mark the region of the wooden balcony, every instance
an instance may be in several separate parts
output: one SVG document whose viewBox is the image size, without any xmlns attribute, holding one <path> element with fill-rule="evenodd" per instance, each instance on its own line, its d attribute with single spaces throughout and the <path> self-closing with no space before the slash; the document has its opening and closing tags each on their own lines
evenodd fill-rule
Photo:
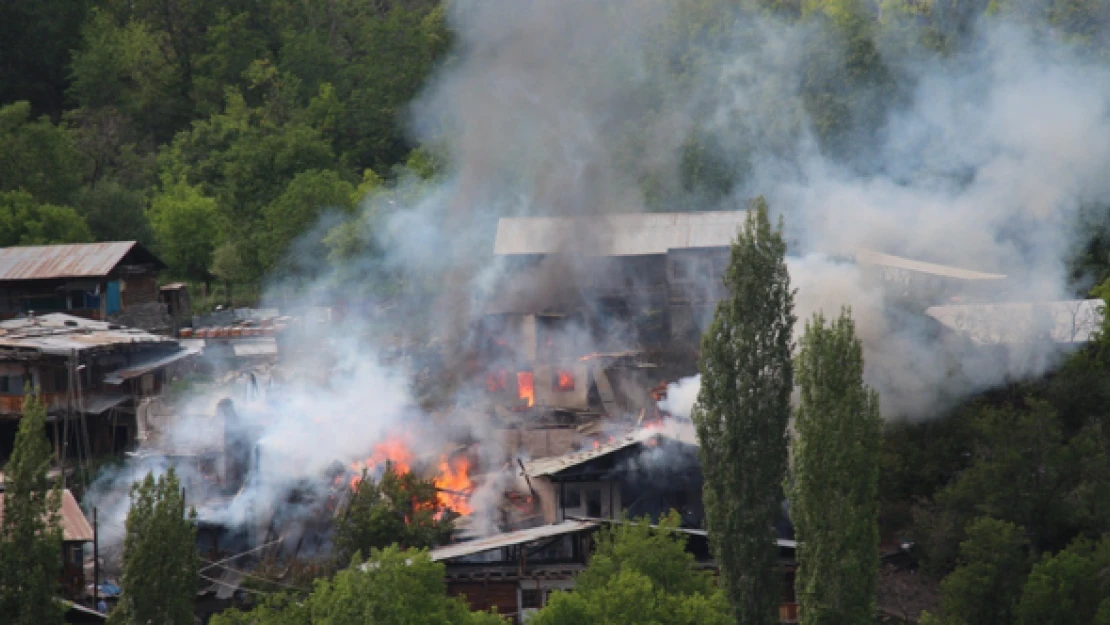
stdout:
<svg viewBox="0 0 1110 625">
<path fill-rule="evenodd" d="M 0 394 L 0 415 L 14 416 L 21 415 L 23 411 L 24 395 L 14 395 Z M 66 398 L 66 393 L 44 393 L 40 394 L 40 400 L 46 405 L 48 410 L 52 408 L 60 408 L 65 406 Z"/>
</svg>

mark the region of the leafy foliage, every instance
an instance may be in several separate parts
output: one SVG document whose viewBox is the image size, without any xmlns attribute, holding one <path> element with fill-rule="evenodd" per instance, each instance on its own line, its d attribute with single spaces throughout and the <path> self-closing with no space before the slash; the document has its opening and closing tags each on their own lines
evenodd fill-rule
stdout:
<svg viewBox="0 0 1110 625">
<path fill-rule="evenodd" d="M 447 597 L 444 579 L 444 565 L 431 561 L 425 552 L 390 547 L 380 550 L 374 549 L 366 563 L 356 557 L 348 569 L 341 571 L 332 579 L 317 579 L 313 592 L 303 600 L 287 596 L 275 596 L 249 612 L 230 610 L 212 618 L 211 625 L 306 625 L 316 623 L 334 625 L 408 625 L 416 623 L 434 625 L 498 625 L 504 622 L 493 613 L 470 612 L 461 600 Z"/>
<path fill-rule="evenodd" d="M 396 544 L 403 549 L 429 548 L 443 542 L 450 534 L 457 514 L 445 508 L 440 504 L 434 480 L 422 479 L 410 472 L 397 473 L 392 464 L 388 464 L 380 480 L 375 482 L 365 471 L 356 486 L 336 528 L 334 541 L 337 557 L 342 561 L 348 560 L 357 553 L 364 553 Z"/>
<path fill-rule="evenodd" d="M 725 282 L 731 294 L 719 304 L 714 320 L 702 338 L 701 388 L 693 416 L 697 430 L 703 471 L 707 522 L 715 557 L 721 568 L 721 581 L 739 622 L 748 625 L 778 622 L 779 578 L 774 570 L 778 553 L 773 529 L 781 514 L 782 489 L 787 457 L 787 434 L 793 378 L 792 354 L 793 296 L 785 262 L 786 245 L 780 228 L 772 230 L 765 201 L 760 198 L 752 201 L 745 226 L 733 245 Z"/>
<path fill-rule="evenodd" d="M 645 622 L 695 625 L 724 624 L 732 622 L 727 602 L 710 577 L 694 568 L 694 558 L 684 549 L 685 537 L 674 529 L 679 525 L 679 516 L 673 513 L 653 529 L 647 519 L 632 524 L 619 524 L 601 531 L 589 565 L 577 578 L 574 593 L 552 593 L 547 605 L 528 622 L 543 625 L 570 625 L 580 623 L 640 624 Z"/>
<path fill-rule="evenodd" d="M 60 515 L 62 494 L 58 483 L 51 483 L 47 473 L 52 457 L 50 445 L 46 437 L 46 408 L 35 394 L 28 389 L 12 455 L 4 468 L 4 499 L 3 516 L 0 522 L 0 613 L 9 625 L 38 625 L 55 624 L 64 622 L 64 609 L 58 598 L 63 533 Z"/>
<path fill-rule="evenodd" d="M 150 474 L 132 487 L 131 504 L 126 523 L 121 584 L 123 592 L 110 620 L 114 625 L 134 625 L 150 623 L 163 623 L 167 625 L 191 625 L 193 621 L 193 606 L 196 594 L 197 574 L 195 511 L 187 517 L 183 492 L 175 471 L 171 468 L 166 474 L 157 478 Z"/>
<path fill-rule="evenodd" d="M 1081 538 L 1054 556 L 1047 556 L 1034 566 L 1025 585 L 1020 603 L 1017 608 L 1017 622 L 1021 625 L 1077 625 L 1090 623 L 1100 625 L 1110 623 L 1110 582 L 1105 575 L 1110 566 L 1110 539 L 1105 538 L 1097 543 Z"/>
<path fill-rule="evenodd" d="M 1023 584 L 1030 568 L 1028 545 L 1023 529 L 1013 524 L 988 517 L 980 517 L 967 526 L 967 538 L 960 546 L 960 564 L 941 583 L 942 609 L 948 623 L 958 624 L 1007 625 L 1014 622 L 1014 611 L 1021 597 Z"/>
<path fill-rule="evenodd" d="M 800 397 L 795 415 L 791 473 L 788 489 L 798 545 L 797 593 L 803 622 L 810 624 L 866 624 L 874 621 L 879 554 L 878 493 L 882 423 L 877 394 L 863 383 L 862 347 L 849 312 L 844 310 L 838 319 L 828 324 L 820 313 L 807 323 L 796 365 Z"/>
<path fill-rule="evenodd" d="M 74 243 L 91 241 L 93 237 L 86 221 L 71 207 L 39 203 L 29 193 L 22 191 L 0 192 L 0 245 L 6 246 L 17 245 L 33 245 L 53 243 Z"/>
</svg>

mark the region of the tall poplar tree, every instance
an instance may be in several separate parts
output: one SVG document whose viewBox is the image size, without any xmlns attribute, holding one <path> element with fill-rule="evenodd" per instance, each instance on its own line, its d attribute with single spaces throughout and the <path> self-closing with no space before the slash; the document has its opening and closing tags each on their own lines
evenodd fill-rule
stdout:
<svg viewBox="0 0 1110 625">
<path fill-rule="evenodd" d="M 156 480 L 151 473 L 132 487 L 130 508 L 127 519 L 123 558 L 122 593 L 120 601 L 110 620 L 113 625 L 135 625 L 153 623 L 164 625 L 191 625 L 194 621 L 194 604 L 197 587 L 197 560 L 195 538 L 195 512 L 187 517 L 183 492 L 173 468 Z"/>
<path fill-rule="evenodd" d="M 12 455 L 4 470 L 4 496 L 3 515 L 0 530 L 0 621 L 12 625 L 38 625 L 63 623 L 65 608 L 58 598 L 61 566 L 63 531 L 59 513 L 61 506 L 61 490 L 57 483 L 52 483 L 47 475 L 51 460 L 51 446 L 46 437 L 46 408 L 28 388 Z"/>
<path fill-rule="evenodd" d="M 828 325 L 820 313 L 807 323 L 796 362 L 800 396 L 795 416 L 791 479 L 788 490 L 798 546 L 797 594 L 800 602 L 800 621 L 807 625 L 863 625 L 875 622 L 876 594 L 879 561 L 878 496 L 882 424 L 877 393 L 864 384 L 862 348 L 848 309 Z"/>
<path fill-rule="evenodd" d="M 732 247 L 730 264 L 724 279 L 731 295 L 719 303 L 714 320 L 702 338 L 701 387 L 694 413 L 705 480 L 704 495 L 710 539 L 720 569 L 722 585 L 740 625 L 777 624 L 780 590 L 774 525 L 781 515 L 782 489 L 787 463 L 787 435 L 793 379 L 792 349 L 793 301 L 785 259 L 786 248 L 781 222 L 772 230 L 765 199 L 752 200 L 745 225 Z"/>
</svg>

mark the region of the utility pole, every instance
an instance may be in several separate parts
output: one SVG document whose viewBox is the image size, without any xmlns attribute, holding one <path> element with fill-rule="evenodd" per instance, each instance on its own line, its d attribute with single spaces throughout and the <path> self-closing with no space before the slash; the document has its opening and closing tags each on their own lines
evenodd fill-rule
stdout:
<svg viewBox="0 0 1110 625">
<path fill-rule="evenodd" d="M 93 549 L 94 563 L 93 604 L 95 610 L 99 602 L 99 564 L 98 533 L 97 509 L 95 506 L 92 511 L 93 515 Z"/>
</svg>

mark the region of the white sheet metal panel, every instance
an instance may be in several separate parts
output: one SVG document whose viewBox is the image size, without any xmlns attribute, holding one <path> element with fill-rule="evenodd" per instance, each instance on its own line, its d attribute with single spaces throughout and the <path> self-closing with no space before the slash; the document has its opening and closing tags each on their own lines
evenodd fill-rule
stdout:
<svg viewBox="0 0 1110 625">
<path fill-rule="evenodd" d="M 595 521 L 587 521 L 571 520 L 556 524 L 543 526 L 499 534 L 480 539 L 443 546 L 432 550 L 429 555 L 433 561 L 443 561 L 504 547 L 522 544 L 553 537 L 598 528 L 602 523 Z"/>
<path fill-rule="evenodd" d="M 670 249 L 729 247 L 746 219 L 746 211 L 717 211 L 713 212 L 620 214 L 572 218 L 554 217 L 500 218 L 495 243 L 495 255 L 520 255 L 549 254 L 571 250 L 577 253 L 596 256 L 626 256 L 664 254 Z"/>
<path fill-rule="evenodd" d="M 1048 340 L 1056 343 L 1067 344 L 1077 344 L 1089 342 L 1101 325 L 1104 303 L 1097 299 L 1037 303 L 970 304 L 929 307 L 925 313 L 948 328 L 967 337 L 976 344 L 986 345 L 1017 344 Z"/>
</svg>

